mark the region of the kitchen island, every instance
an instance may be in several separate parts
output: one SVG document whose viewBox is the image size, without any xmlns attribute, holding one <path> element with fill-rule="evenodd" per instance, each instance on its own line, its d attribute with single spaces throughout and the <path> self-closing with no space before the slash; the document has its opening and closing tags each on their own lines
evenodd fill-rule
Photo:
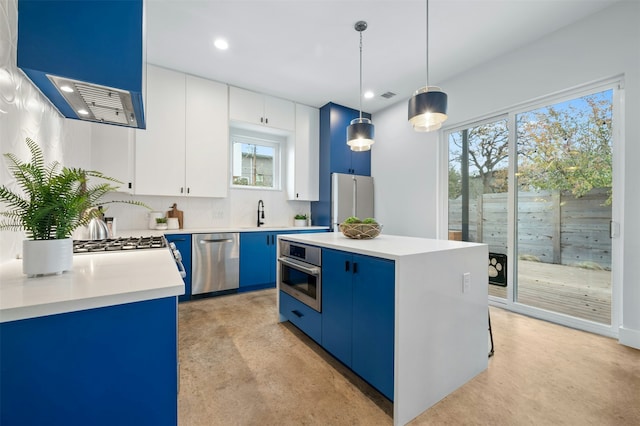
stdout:
<svg viewBox="0 0 640 426">
<path fill-rule="evenodd" d="M 20 259 L 0 264 L 0 424 L 96 425 L 109 424 L 177 425 L 177 296 L 184 292 L 184 285 L 169 249 L 74 255 L 72 270 L 58 275 L 29 278 L 22 274 Z"/>
<path fill-rule="evenodd" d="M 394 425 L 404 425 L 488 367 L 488 279 L 487 270 L 488 248 L 483 244 L 383 235 L 371 240 L 351 240 L 338 233 L 279 236 L 280 240 L 301 243 L 322 248 L 322 307 L 318 317 L 320 331 L 312 333 L 313 339 L 393 401 Z M 300 312 L 305 313 L 306 305 L 294 305 L 290 296 L 279 290 L 280 319 L 299 323 Z M 351 274 L 353 278 L 345 278 L 345 274 Z"/>
</svg>

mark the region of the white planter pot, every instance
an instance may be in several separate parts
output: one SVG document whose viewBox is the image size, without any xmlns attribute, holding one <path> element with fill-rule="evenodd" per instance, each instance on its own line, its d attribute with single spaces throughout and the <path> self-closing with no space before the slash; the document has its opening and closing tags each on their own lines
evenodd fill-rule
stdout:
<svg viewBox="0 0 640 426">
<path fill-rule="evenodd" d="M 72 269 L 73 261 L 73 241 L 70 237 L 66 239 L 48 240 L 23 240 L 23 273 L 30 277 L 47 274 L 58 274 Z"/>
<path fill-rule="evenodd" d="M 305 219 L 294 219 L 294 226 L 297 227 L 303 227 L 307 226 L 307 220 Z"/>
</svg>

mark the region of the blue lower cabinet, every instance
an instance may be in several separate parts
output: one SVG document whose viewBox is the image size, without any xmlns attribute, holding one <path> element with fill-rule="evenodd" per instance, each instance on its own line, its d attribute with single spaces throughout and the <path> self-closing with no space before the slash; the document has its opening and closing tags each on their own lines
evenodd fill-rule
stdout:
<svg viewBox="0 0 640 426">
<path fill-rule="evenodd" d="M 165 237 L 169 243 L 173 242 L 181 253 L 183 266 L 185 267 L 186 276 L 183 279 L 185 286 L 185 294 L 178 297 L 178 301 L 181 302 L 190 300 L 191 296 L 191 292 L 192 246 L 192 239 L 191 234 L 166 234 Z"/>
<path fill-rule="evenodd" d="M 277 240 L 275 232 L 247 232 L 240 234 L 240 266 L 239 291 L 245 291 L 275 287 L 276 273 L 276 246 Z"/>
<path fill-rule="evenodd" d="M 307 233 L 326 232 L 326 230 L 287 230 L 285 231 L 245 232 L 240 234 L 240 263 L 239 292 L 242 292 L 276 287 L 277 257 L 277 236 L 285 234 Z"/>
<path fill-rule="evenodd" d="M 328 249 L 322 249 L 322 346 L 329 352 L 387 397 L 393 401 L 395 298 L 395 263 L 389 260 Z"/>
<path fill-rule="evenodd" d="M 393 261 L 362 256 L 354 256 L 354 262 L 358 270 L 354 273 L 353 290 L 353 322 L 352 369 L 388 398 L 393 400 L 394 381 L 394 357 L 395 269 Z"/>
<path fill-rule="evenodd" d="M 351 367 L 352 353 L 352 331 L 353 275 L 351 269 L 353 255 L 344 252 L 327 249 L 323 249 L 322 254 L 322 346 L 335 357 L 346 365 Z"/>
<path fill-rule="evenodd" d="M 321 343 L 322 332 L 321 334 L 322 323 L 321 314 L 287 294 L 281 291 L 279 291 L 280 301 L 279 311 L 281 315 L 318 343 Z"/>
<path fill-rule="evenodd" d="M 1 323 L 0 328 L 0 425 L 124 425 L 175 426 L 177 422 L 177 401 L 178 381 L 177 358 L 177 307 L 176 296 L 160 299 Z"/>
</svg>

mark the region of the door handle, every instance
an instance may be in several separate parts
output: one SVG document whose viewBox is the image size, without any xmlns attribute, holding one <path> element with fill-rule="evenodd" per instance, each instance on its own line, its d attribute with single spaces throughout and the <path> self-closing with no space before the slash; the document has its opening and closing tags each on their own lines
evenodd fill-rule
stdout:
<svg viewBox="0 0 640 426">
<path fill-rule="evenodd" d="M 355 261 L 353 264 L 353 272 L 354 274 L 358 272 L 357 264 L 358 265 Z"/>
<path fill-rule="evenodd" d="M 292 310 L 291 312 L 299 318 L 303 317 L 304 315 L 298 311 L 296 310 Z"/>
<path fill-rule="evenodd" d="M 345 261 L 345 272 L 348 272 L 350 268 L 350 263 L 349 261 Z"/>
<path fill-rule="evenodd" d="M 320 276 L 321 269 L 317 267 L 308 267 L 299 263 L 294 260 L 291 260 L 285 257 L 281 257 L 277 260 L 285 265 L 313 276 Z"/>
</svg>

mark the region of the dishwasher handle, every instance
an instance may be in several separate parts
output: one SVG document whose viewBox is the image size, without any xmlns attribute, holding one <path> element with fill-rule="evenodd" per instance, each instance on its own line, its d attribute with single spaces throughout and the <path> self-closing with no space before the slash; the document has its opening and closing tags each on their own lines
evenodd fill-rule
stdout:
<svg viewBox="0 0 640 426">
<path fill-rule="evenodd" d="M 228 239 L 203 239 L 199 240 L 199 244 L 220 243 L 232 242 L 234 241 L 230 238 L 226 238 Z"/>
<path fill-rule="evenodd" d="M 319 276 L 321 271 L 320 267 L 308 267 L 298 262 L 289 259 L 285 257 L 279 257 L 278 261 L 290 267 L 301 271 L 313 276 Z"/>
</svg>

